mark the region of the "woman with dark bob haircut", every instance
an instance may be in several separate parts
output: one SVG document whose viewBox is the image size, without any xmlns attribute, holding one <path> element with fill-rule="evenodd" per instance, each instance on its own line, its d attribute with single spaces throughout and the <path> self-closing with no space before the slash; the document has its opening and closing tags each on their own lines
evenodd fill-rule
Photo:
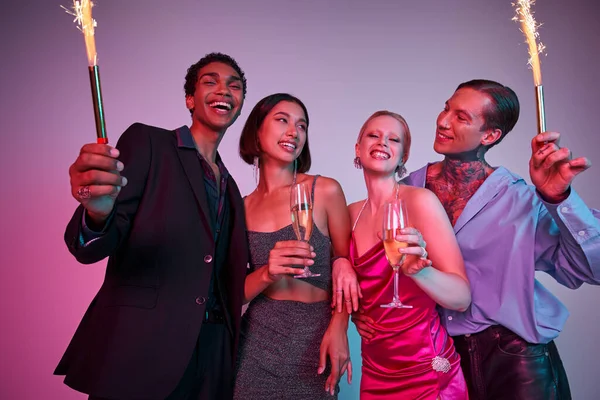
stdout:
<svg viewBox="0 0 600 400">
<path fill-rule="evenodd" d="M 313 399 L 337 398 L 339 377 L 347 370 L 349 382 L 351 374 L 347 335 L 348 315 L 346 310 L 340 313 L 331 311 L 332 265 L 347 263 L 350 233 L 350 221 L 343 192 L 338 182 L 330 178 L 307 174 L 311 163 L 308 139 L 309 118 L 305 105 L 296 97 L 282 92 L 265 97 L 253 108 L 243 129 L 240 140 L 240 157 L 249 164 L 254 165 L 256 174 L 259 178 L 256 189 L 244 199 L 250 249 L 250 265 L 245 284 L 245 302 L 250 303 L 242 321 L 234 399 L 308 398 Z M 313 232 L 308 243 L 297 240 L 291 223 L 290 204 L 291 187 L 296 183 L 304 183 L 310 189 L 313 200 Z M 310 271 L 318 276 L 297 279 L 304 271 L 303 267 L 310 267 Z M 326 365 L 326 353 L 332 362 Z"/>
</svg>

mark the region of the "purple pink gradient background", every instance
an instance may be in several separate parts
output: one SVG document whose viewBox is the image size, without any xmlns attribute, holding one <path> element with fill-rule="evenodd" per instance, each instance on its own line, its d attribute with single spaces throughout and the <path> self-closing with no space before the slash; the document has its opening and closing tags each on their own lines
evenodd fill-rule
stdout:
<svg viewBox="0 0 600 400">
<path fill-rule="evenodd" d="M 334 177 L 343 185 L 349 203 L 366 196 L 361 174 L 352 167 L 353 147 L 360 125 L 375 110 L 387 108 L 406 116 L 414 136 L 408 171 L 440 157 L 432 152 L 435 118 L 458 83 L 474 78 L 491 78 L 513 87 L 522 102 L 521 118 L 514 131 L 488 155 L 492 165 L 502 164 L 528 178 L 529 143 L 536 130 L 533 79 L 526 65 L 527 51 L 509 1 L 456 0 L 386 1 L 371 0 L 235 1 L 133 1 L 99 0 L 93 16 L 98 20 L 97 45 L 109 139 L 114 144 L 122 131 L 135 120 L 172 129 L 189 122 L 182 89 L 186 68 L 209 51 L 223 51 L 235 57 L 248 76 L 248 94 L 242 115 L 223 140 L 220 152 L 245 195 L 254 188 L 252 171 L 236 155 L 240 130 L 252 106 L 263 96 L 283 90 L 301 97 L 309 109 L 313 172 Z M 0 160 L 4 180 L 1 199 L 2 247 L 0 255 L 0 399 L 82 399 L 86 397 L 67 388 L 52 372 L 85 310 L 102 281 L 105 262 L 89 266 L 79 265 L 68 252 L 61 235 L 77 203 L 71 198 L 67 171 L 83 144 L 95 140 L 94 125 L 83 38 L 57 1 L 23 0 L 3 3 L 0 18 L 1 89 Z M 598 111 L 600 31 L 597 0 L 538 0 L 536 18 L 545 24 L 539 32 L 548 49 L 542 60 L 548 129 L 564 133 L 562 144 L 570 147 L 575 155 L 587 155 L 596 165 L 577 179 L 574 186 L 591 207 L 600 208 Z M 600 355 L 599 288 L 585 286 L 576 291 L 566 290 L 544 275 L 539 278 L 570 308 L 572 315 L 557 342 L 567 370 L 575 399 L 593 399 L 600 390 L 597 368 Z M 355 374 L 352 386 L 342 383 L 341 399 L 358 399 L 360 375 L 360 341 L 352 324 L 350 332 Z"/>
</svg>

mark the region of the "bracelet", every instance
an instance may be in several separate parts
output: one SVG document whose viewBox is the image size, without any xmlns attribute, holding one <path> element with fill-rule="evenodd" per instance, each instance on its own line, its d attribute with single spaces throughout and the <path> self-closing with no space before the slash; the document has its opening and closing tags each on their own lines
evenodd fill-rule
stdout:
<svg viewBox="0 0 600 400">
<path fill-rule="evenodd" d="M 344 256 L 336 256 L 331 258 L 331 263 L 332 267 L 336 260 L 343 258 L 346 259 L 348 258 Z"/>
</svg>

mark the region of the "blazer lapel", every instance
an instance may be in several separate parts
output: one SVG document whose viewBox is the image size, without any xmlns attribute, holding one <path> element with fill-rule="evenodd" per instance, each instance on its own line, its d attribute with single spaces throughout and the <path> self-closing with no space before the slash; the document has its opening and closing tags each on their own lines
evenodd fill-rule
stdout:
<svg viewBox="0 0 600 400">
<path fill-rule="evenodd" d="M 219 291 L 223 297 L 224 303 L 232 313 L 238 312 L 234 308 L 236 303 L 240 302 L 239 295 L 236 289 L 243 293 L 243 279 L 239 280 L 242 273 L 245 277 L 245 273 L 238 270 L 240 263 L 236 260 L 243 259 L 247 260 L 248 254 L 248 245 L 246 233 L 244 204 L 237 186 L 232 176 L 229 176 L 227 187 L 227 193 L 229 204 L 230 233 L 229 238 L 229 248 L 227 251 L 227 260 L 220 272 L 220 276 L 217 280 L 219 287 Z M 229 312 L 227 314 L 227 325 L 233 335 L 235 331 L 234 327 L 235 323 L 231 320 Z M 229 296 L 225 296 L 228 292 Z"/>
<path fill-rule="evenodd" d="M 183 147 L 177 147 L 177 152 L 186 175 L 199 207 L 199 210 L 203 224 L 211 240 L 214 241 L 213 230 L 210 221 L 210 212 L 204 184 L 204 174 L 198 157 L 197 150 Z"/>
</svg>

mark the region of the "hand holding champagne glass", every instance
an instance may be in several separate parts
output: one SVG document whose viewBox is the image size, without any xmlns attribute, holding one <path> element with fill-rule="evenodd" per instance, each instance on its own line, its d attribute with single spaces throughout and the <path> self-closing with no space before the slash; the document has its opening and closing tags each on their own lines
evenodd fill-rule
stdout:
<svg viewBox="0 0 600 400">
<path fill-rule="evenodd" d="M 312 234 L 313 224 L 313 207 L 310 187 L 303 183 L 296 183 L 292 185 L 290 205 L 292 224 L 294 231 L 298 240 L 308 242 Z M 321 275 L 312 273 L 307 265 L 302 274 L 293 277 L 297 278 L 316 277 Z"/>
<path fill-rule="evenodd" d="M 394 293 L 392 302 L 380 306 L 384 308 L 412 308 L 412 306 L 403 304 L 399 298 L 398 289 L 399 273 L 406 256 L 398 251 L 400 248 L 407 247 L 409 243 L 396 241 L 396 236 L 399 235 L 401 230 L 408 227 L 408 216 L 405 202 L 401 199 L 397 199 L 384 203 L 383 216 L 382 236 L 386 256 L 394 272 Z"/>
</svg>

